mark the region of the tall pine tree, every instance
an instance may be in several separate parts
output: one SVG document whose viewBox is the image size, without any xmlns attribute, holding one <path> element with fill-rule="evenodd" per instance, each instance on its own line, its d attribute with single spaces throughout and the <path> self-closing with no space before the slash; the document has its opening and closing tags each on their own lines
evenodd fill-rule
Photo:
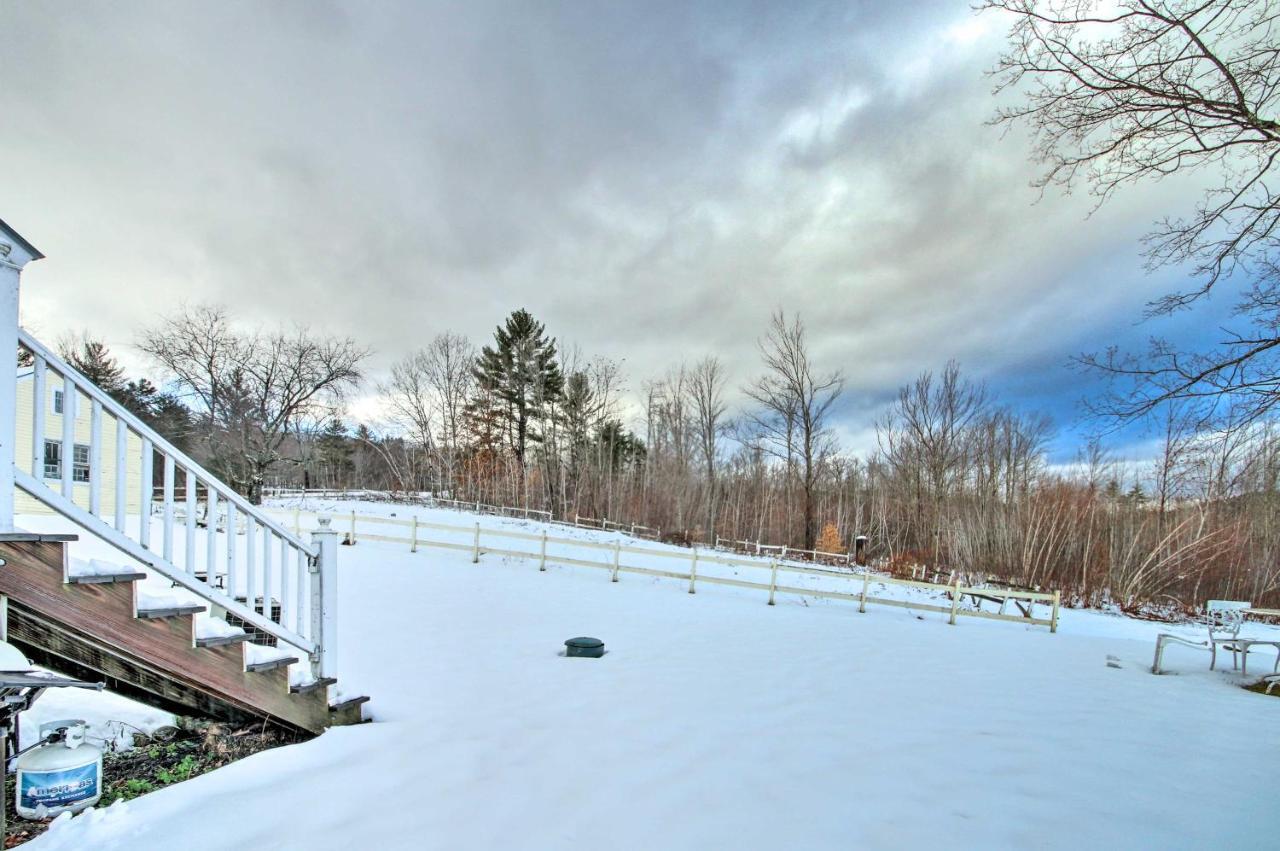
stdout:
<svg viewBox="0 0 1280 851">
<path fill-rule="evenodd" d="M 474 374 L 480 387 L 474 402 L 478 405 L 488 406 L 491 410 L 479 410 L 473 405 L 472 415 L 481 418 L 496 416 L 503 425 L 511 450 L 523 468 L 529 443 L 541 440 L 538 424 L 561 394 L 564 382 L 556 357 L 556 340 L 546 336 L 545 327 L 523 308 L 514 312 L 495 330 L 494 345 L 483 347 Z"/>
</svg>

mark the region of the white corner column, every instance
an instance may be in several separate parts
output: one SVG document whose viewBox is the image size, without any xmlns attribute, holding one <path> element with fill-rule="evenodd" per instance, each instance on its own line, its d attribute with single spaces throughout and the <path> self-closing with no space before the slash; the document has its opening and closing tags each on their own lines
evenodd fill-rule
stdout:
<svg viewBox="0 0 1280 851">
<path fill-rule="evenodd" d="M 14 476 L 16 416 L 16 373 L 18 341 L 20 276 L 23 268 L 27 263 L 42 256 L 0 221 L 0 359 L 0 398 L 0 532 L 14 532 L 14 501 L 15 493 Z"/>
</svg>

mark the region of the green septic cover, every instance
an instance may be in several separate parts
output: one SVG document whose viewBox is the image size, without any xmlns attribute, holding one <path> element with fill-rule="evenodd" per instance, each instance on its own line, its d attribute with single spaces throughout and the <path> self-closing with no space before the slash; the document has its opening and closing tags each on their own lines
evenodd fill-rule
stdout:
<svg viewBox="0 0 1280 851">
<path fill-rule="evenodd" d="M 575 637 L 565 641 L 565 646 L 576 649 L 595 649 L 603 647 L 603 641 L 597 638 L 591 637 Z"/>
</svg>

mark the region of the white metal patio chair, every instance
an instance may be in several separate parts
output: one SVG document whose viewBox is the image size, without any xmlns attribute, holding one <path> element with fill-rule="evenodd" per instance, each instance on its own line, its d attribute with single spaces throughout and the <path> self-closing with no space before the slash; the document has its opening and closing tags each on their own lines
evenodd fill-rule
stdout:
<svg viewBox="0 0 1280 851">
<path fill-rule="evenodd" d="M 1239 671 L 1246 674 L 1248 654 L 1255 645 L 1271 646 L 1278 652 L 1272 672 L 1280 672 L 1280 639 L 1270 638 L 1253 638 L 1241 637 L 1239 633 L 1247 611 L 1251 608 L 1251 603 L 1240 601 L 1210 601 L 1207 605 L 1208 622 L 1213 659 L 1216 663 L 1216 649 L 1219 644 L 1233 653 L 1233 669 L 1237 669 L 1236 658 L 1239 653 Z M 1211 661 L 1211 670 L 1215 667 Z"/>
<path fill-rule="evenodd" d="M 1251 607 L 1251 603 L 1246 601 L 1209 600 L 1206 606 L 1206 617 L 1209 634 L 1209 644 L 1211 651 L 1211 670 L 1215 670 L 1217 648 L 1221 645 L 1232 653 L 1233 670 L 1238 669 L 1239 633 L 1244 621 L 1244 612 Z"/>
<path fill-rule="evenodd" d="M 1221 644 L 1223 649 L 1231 651 L 1231 670 L 1240 669 L 1239 661 L 1236 657 L 1240 650 L 1239 646 L 1240 628 L 1244 623 L 1244 611 L 1253 605 L 1242 600 L 1210 600 L 1204 609 L 1208 628 L 1208 641 L 1211 657 L 1208 667 L 1212 672 L 1217 664 L 1217 649 Z"/>
</svg>

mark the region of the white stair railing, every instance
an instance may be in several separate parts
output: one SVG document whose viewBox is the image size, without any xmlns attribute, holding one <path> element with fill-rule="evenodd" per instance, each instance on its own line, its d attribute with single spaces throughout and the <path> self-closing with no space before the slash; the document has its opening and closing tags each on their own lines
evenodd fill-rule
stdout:
<svg viewBox="0 0 1280 851">
<path fill-rule="evenodd" d="M 19 344 L 32 355 L 30 401 L 30 453 L 14 459 L 15 486 L 140 563 L 219 609 L 307 654 L 315 678 L 334 676 L 336 557 L 336 533 L 325 522 L 308 545 L 179 450 L 24 330 L 18 329 Z M 162 464 L 158 553 L 153 540 L 154 463 Z M 47 434 L 46 420 L 55 414 L 62 418 L 57 434 Z M 176 489 L 182 490 L 183 524 L 176 526 Z M 87 425 L 77 414 L 87 402 L 89 414 Z"/>
</svg>

